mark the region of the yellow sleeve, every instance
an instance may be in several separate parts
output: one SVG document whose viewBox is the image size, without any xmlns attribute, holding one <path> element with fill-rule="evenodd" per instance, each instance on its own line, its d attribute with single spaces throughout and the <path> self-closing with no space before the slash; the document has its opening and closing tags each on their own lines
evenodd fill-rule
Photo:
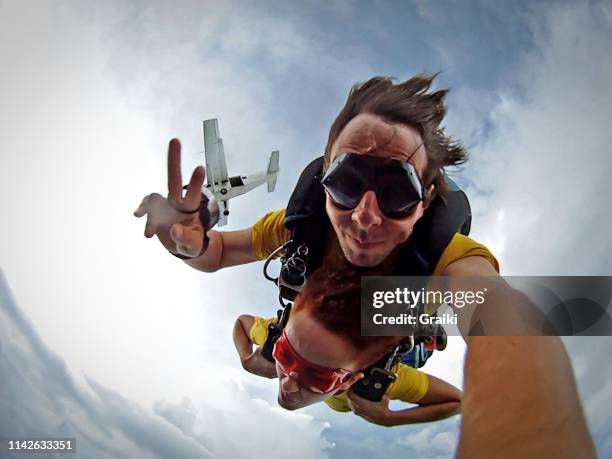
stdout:
<svg viewBox="0 0 612 459">
<path fill-rule="evenodd" d="M 432 275 L 436 276 L 441 275 L 448 265 L 460 259 L 471 256 L 481 256 L 488 260 L 497 272 L 499 272 L 499 264 L 497 260 L 489 250 L 489 249 L 466 236 L 459 233 L 456 233 L 442 254 Z"/>
<path fill-rule="evenodd" d="M 285 214 L 285 208 L 277 211 L 268 213 L 258 221 L 255 224 L 252 229 L 252 244 L 254 256 L 259 260 L 264 260 L 277 248 L 289 240 L 290 234 L 284 224 Z"/>
<path fill-rule="evenodd" d="M 325 400 L 325 403 L 331 408 L 336 411 L 343 412 L 347 412 L 351 411 L 348 404 L 348 399 L 345 391 L 341 393 L 335 395 Z"/>
<path fill-rule="evenodd" d="M 390 385 L 385 394 L 392 400 L 400 400 L 409 403 L 416 403 L 422 399 L 426 393 L 429 387 L 429 380 L 426 374 L 416 369 L 402 363 L 399 363 L 395 370 L 397 375 L 396 381 Z"/>
<path fill-rule="evenodd" d="M 267 338 L 268 334 L 268 325 L 272 323 L 276 323 L 277 319 L 275 318 L 266 319 L 259 317 L 255 317 L 254 322 L 249 332 L 249 337 L 253 343 L 259 346 L 263 346 Z"/>
<path fill-rule="evenodd" d="M 397 380 L 388 387 L 386 394 L 391 400 L 400 400 L 409 403 L 416 403 L 421 400 L 426 393 L 429 387 L 429 380 L 426 374 L 400 362 L 394 369 L 397 375 Z M 347 395 L 343 392 L 326 399 L 325 402 L 329 407 L 336 411 L 343 412 L 350 412 Z"/>
</svg>

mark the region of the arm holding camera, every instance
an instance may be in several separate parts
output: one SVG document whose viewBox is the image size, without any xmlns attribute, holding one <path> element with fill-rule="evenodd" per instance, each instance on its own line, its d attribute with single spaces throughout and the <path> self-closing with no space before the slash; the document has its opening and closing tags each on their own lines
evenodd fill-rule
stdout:
<svg viewBox="0 0 612 459">
<path fill-rule="evenodd" d="M 558 457 L 591 459 L 596 457 L 594 445 L 585 420 L 569 358 L 561 339 L 556 336 L 536 336 L 543 317 L 536 307 L 523 294 L 512 289 L 478 257 L 469 257 L 450 264 L 444 274 L 450 276 L 489 276 L 495 288 L 487 296 L 485 304 L 467 315 L 468 319 L 462 329 L 467 345 L 464 379 L 463 415 L 457 457 L 474 459 L 494 457 L 505 458 Z M 490 336 L 468 336 L 474 329 L 474 324 L 479 324 L 478 330 Z"/>
</svg>

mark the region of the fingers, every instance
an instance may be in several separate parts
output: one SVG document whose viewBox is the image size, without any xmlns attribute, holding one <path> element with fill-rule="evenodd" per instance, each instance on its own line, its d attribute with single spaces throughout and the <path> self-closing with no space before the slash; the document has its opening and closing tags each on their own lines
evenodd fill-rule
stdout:
<svg viewBox="0 0 612 459">
<path fill-rule="evenodd" d="M 358 404 L 354 402 L 350 402 L 349 405 L 349 407 L 354 414 L 360 416 L 362 416 L 363 413 L 361 408 Z"/>
<path fill-rule="evenodd" d="M 170 231 L 170 235 L 173 241 L 177 244 L 183 244 L 183 229 L 182 225 L 178 224 L 175 224 L 171 226 Z"/>
<path fill-rule="evenodd" d="M 169 194 L 178 204 L 182 199 L 182 180 L 180 164 L 180 154 L 181 148 L 180 141 L 175 138 L 170 140 L 168 148 L 168 186 Z"/>
<path fill-rule="evenodd" d="M 185 198 L 183 198 L 183 185 L 180 160 L 181 154 L 181 145 L 179 140 L 175 138 L 170 140 L 168 150 L 168 184 L 169 196 L 175 203 L 180 205 L 180 210 L 197 209 L 200 203 L 200 194 L 205 176 L 205 171 L 202 166 L 198 166 L 194 171 L 187 187 L 187 192 Z"/>
<path fill-rule="evenodd" d="M 138 208 L 134 211 L 133 215 L 140 218 L 146 215 L 147 219 L 145 226 L 144 234 L 146 238 L 150 238 L 157 233 L 157 224 L 154 218 L 154 207 L 158 202 L 161 195 L 154 193 L 144 197 L 141 203 Z"/>
<path fill-rule="evenodd" d="M 149 199 L 150 194 L 144 197 L 139 206 L 133 213 L 134 217 L 140 218 L 145 215 L 148 211 L 148 206 L 147 206 Z"/>
<path fill-rule="evenodd" d="M 157 226 L 154 224 L 150 215 L 148 215 L 147 218 L 147 222 L 145 226 L 144 234 L 146 238 L 150 238 L 156 234 L 157 230 Z"/>
<path fill-rule="evenodd" d="M 347 394 L 349 408 L 357 415 L 361 415 L 363 409 L 360 403 L 361 397 L 359 397 L 351 391 L 348 391 Z"/>
<path fill-rule="evenodd" d="M 360 404 L 364 399 L 358 395 L 353 392 L 352 390 L 348 390 L 347 393 L 347 398 L 354 404 Z"/>
<path fill-rule="evenodd" d="M 201 191 L 205 176 L 205 171 L 202 166 L 198 166 L 194 171 L 192 175 L 189 183 L 187 188 L 187 192 L 183 202 L 185 208 L 190 209 L 199 208 L 200 204 L 201 196 Z"/>
<path fill-rule="evenodd" d="M 157 193 L 153 193 L 144 197 L 141 203 L 137 209 L 132 213 L 135 217 L 139 218 L 152 212 L 155 207 L 159 206 L 160 202 L 164 200 L 162 196 Z"/>
<path fill-rule="evenodd" d="M 146 214 L 147 212 L 147 211 L 144 204 L 140 204 L 140 205 L 133 213 L 134 216 L 138 218 L 140 218 Z"/>
<path fill-rule="evenodd" d="M 361 372 L 356 372 L 358 373 L 353 373 L 344 381 L 342 383 L 339 388 L 341 390 L 349 390 L 352 385 L 363 378 L 365 373 Z M 351 391 L 347 392 L 350 393 Z"/>
</svg>

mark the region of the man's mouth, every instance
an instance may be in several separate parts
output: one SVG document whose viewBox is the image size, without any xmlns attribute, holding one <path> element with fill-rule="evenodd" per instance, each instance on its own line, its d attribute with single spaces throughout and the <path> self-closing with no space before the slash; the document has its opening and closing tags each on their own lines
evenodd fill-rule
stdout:
<svg viewBox="0 0 612 459">
<path fill-rule="evenodd" d="M 367 240 L 369 239 L 355 237 L 345 232 L 345 234 L 349 240 L 359 247 L 364 248 L 369 248 L 374 247 L 381 244 L 384 240 Z"/>
</svg>

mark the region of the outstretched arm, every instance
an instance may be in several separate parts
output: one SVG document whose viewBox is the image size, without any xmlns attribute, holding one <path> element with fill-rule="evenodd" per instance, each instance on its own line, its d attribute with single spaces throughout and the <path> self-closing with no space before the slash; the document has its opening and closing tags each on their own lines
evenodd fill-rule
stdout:
<svg viewBox="0 0 612 459">
<path fill-rule="evenodd" d="M 256 375 L 272 379 L 277 377 L 275 365 L 265 359 L 261 353 L 261 348 L 256 346 L 253 350 L 254 344 L 249 335 L 249 332 L 254 324 L 255 318 L 250 315 L 243 314 L 239 316 L 234 325 L 233 334 L 233 338 L 234 344 L 239 356 L 242 365 L 245 370 Z"/>
<path fill-rule="evenodd" d="M 596 453 L 584 417 L 569 359 L 560 338 L 548 337 L 469 337 L 465 369 L 465 391 L 462 423 L 457 457 L 474 459 L 495 457 L 506 458 L 548 457 L 553 458 L 596 458 Z"/>
<path fill-rule="evenodd" d="M 463 415 L 457 457 L 474 459 L 494 457 L 504 458 L 545 457 L 571 458 L 578 457 L 588 459 L 596 457 L 593 442 L 586 423 L 578 395 L 570 361 L 559 336 L 520 336 L 540 333 L 537 325 L 542 323 L 541 313 L 525 296 L 505 287 L 487 261 L 481 257 L 467 257 L 448 266 L 443 275 L 453 277 L 488 276 L 497 284 L 487 297 L 488 307 L 477 309 L 472 317 L 467 316 L 461 331 L 470 331 L 475 323 L 481 326 L 481 330 L 492 336 L 465 336 L 468 347 L 464 372 L 465 390 L 462 406 Z"/>
</svg>

